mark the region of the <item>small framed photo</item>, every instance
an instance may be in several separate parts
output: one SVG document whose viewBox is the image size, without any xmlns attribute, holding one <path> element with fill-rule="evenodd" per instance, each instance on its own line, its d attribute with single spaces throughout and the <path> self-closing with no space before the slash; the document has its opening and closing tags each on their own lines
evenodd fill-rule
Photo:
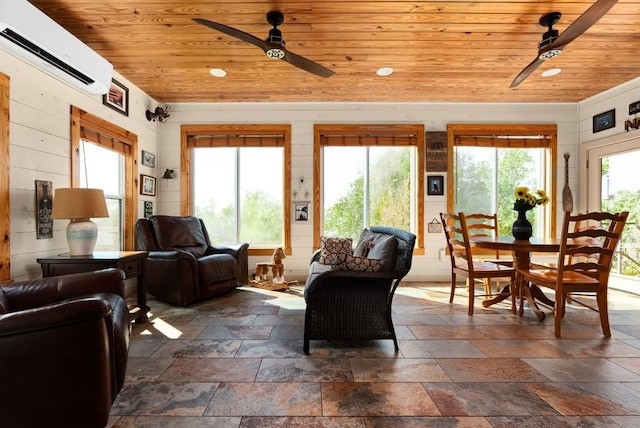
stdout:
<svg viewBox="0 0 640 428">
<path fill-rule="evenodd" d="M 593 116 L 593 122 L 592 126 L 593 130 L 593 133 L 595 133 L 608 129 L 615 127 L 615 108 L 606 112 Z"/>
<path fill-rule="evenodd" d="M 309 222 L 309 202 L 293 202 L 293 209 L 294 221 L 299 222 Z"/>
<path fill-rule="evenodd" d="M 428 175 L 427 178 L 427 195 L 444 195 L 444 175 Z"/>
<path fill-rule="evenodd" d="M 156 194 L 156 178 L 148 175 L 140 174 L 140 195 L 155 196 Z"/>
<path fill-rule="evenodd" d="M 129 104 L 129 89 L 113 78 L 108 93 L 103 95 L 103 104 L 113 109 L 126 116 L 128 116 Z"/>
<path fill-rule="evenodd" d="M 142 153 L 142 162 L 141 160 L 142 165 L 147 166 L 153 168 L 155 168 L 155 161 L 156 157 L 155 154 L 143 150 Z"/>
</svg>

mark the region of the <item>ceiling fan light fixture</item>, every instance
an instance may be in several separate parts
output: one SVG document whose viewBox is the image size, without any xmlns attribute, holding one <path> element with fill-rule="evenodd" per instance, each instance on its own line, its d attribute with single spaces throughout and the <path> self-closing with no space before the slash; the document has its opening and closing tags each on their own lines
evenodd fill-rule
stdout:
<svg viewBox="0 0 640 428">
<path fill-rule="evenodd" d="M 394 71 L 393 68 L 389 67 L 380 67 L 376 72 L 377 75 L 380 76 L 387 76 L 391 75 Z"/>
<path fill-rule="evenodd" d="M 551 49 L 551 50 L 544 52 L 539 55 L 539 59 L 543 61 L 545 61 L 553 58 L 561 54 L 563 50 L 557 49 Z"/>
<path fill-rule="evenodd" d="M 225 70 L 223 69 L 217 68 L 213 68 L 209 70 L 209 72 L 212 76 L 221 78 L 226 76 L 227 74 Z"/>
<path fill-rule="evenodd" d="M 546 70 L 541 73 L 541 76 L 546 77 L 550 77 L 554 76 L 558 74 L 562 71 L 560 68 L 553 68 Z"/>
<path fill-rule="evenodd" d="M 285 53 L 282 49 L 276 48 L 272 48 L 270 49 L 269 49 L 265 52 L 267 56 L 268 57 L 272 59 L 283 59 L 285 55 Z"/>
</svg>

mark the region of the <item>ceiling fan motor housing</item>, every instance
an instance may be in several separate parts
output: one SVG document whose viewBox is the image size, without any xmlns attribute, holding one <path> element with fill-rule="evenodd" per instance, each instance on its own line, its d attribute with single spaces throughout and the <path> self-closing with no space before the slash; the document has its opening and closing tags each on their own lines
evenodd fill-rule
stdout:
<svg viewBox="0 0 640 428">
<path fill-rule="evenodd" d="M 553 29 L 553 30 L 548 31 L 543 34 L 542 40 L 539 44 L 539 50 L 541 50 L 552 43 L 558 38 L 559 34 L 558 30 Z"/>
</svg>

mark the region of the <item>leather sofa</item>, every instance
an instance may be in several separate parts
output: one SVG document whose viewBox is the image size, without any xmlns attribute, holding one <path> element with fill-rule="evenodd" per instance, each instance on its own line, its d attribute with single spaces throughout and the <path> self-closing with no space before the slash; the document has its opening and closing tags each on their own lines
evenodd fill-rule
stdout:
<svg viewBox="0 0 640 428">
<path fill-rule="evenodd" d="M 105 427 L 111 407 L 124 382 L 127 365 L 130 331 L 128 309 L 124 297 L 125 273 L 117 268 L 99 271 L 17 282 L 0 286 L 0 366 L 2 370 L 0 393 L 0 427 Z"/>
<path fill-rule="evenodd" d="M 136 223 L 137 249 L 148 251 L 148 256 L 144 264 L 144 279 L 147 291 L 159 299 L 173 304 L 184 305 L 216 296 L 248 283 L 248 243 L 233 245 L 212 245 L 206 228 L 202 220 L 193 216 L 174 216 L 156 215 L 149 218 L 138 219 Z"/>
</svg>

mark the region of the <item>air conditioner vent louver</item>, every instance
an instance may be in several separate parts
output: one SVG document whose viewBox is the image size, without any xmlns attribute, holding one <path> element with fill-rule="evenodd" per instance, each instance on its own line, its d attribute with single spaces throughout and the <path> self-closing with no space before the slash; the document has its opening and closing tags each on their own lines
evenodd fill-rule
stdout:
<svg viewBox="0 0 640 428">
<path fill-rule="evenodd" d="M 95 81 L 81 72 L 60 60 L 45 50 L 39 47 L 8 28 L 1 32 L 0 31 L 0 36 L 19 46 L 33 54 L 44 61 L 87 85 L 94 83 Z"/>
</svg>

